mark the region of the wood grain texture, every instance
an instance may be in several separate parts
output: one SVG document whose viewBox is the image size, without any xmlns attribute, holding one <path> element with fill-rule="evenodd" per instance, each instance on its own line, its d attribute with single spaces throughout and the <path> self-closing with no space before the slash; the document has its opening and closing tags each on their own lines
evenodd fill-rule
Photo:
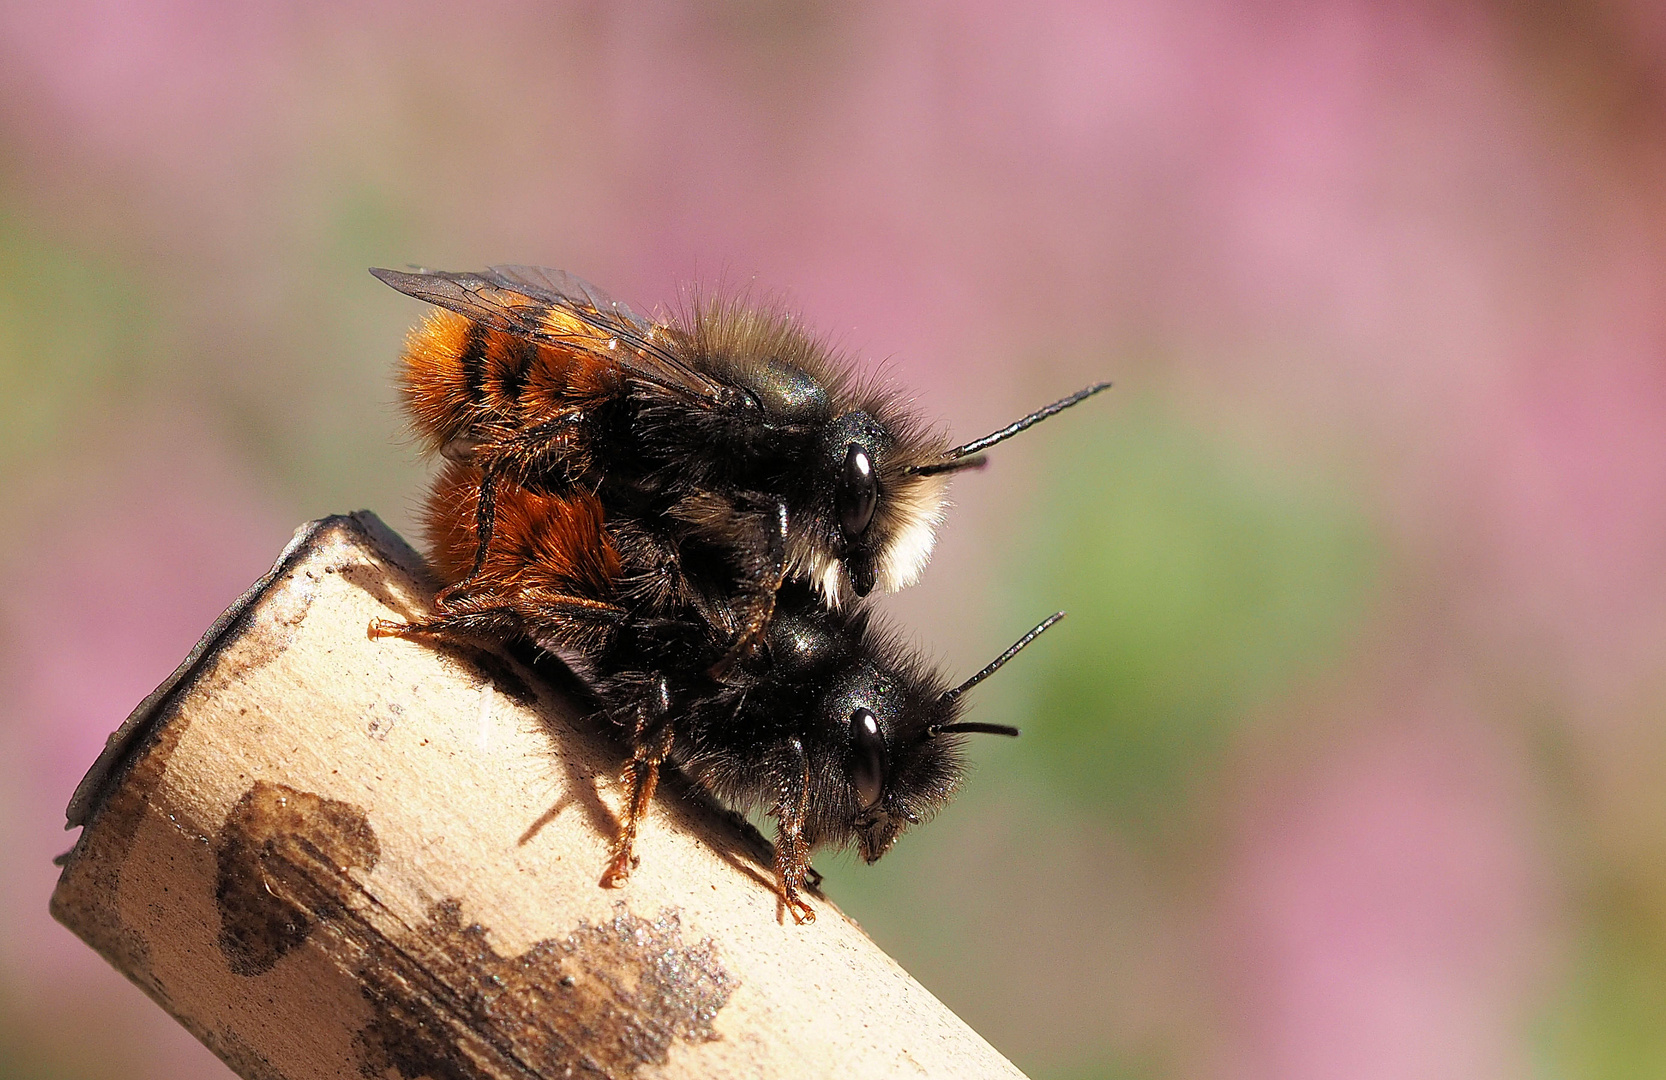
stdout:
<svg viewBox="0 0 1666 1080">
<path fill-rule="evenodd" d="M 298 1079 L 352 1076 L 449 1080 L 548 1077 L 1014 1077 L 1022 1075 L 886 956 L 824 897 L 814 925 L 794 926 L 775 895 L 767 845 L 745 824 L 672 786 L 658 798 L 638 844 L 642 863 L 622 890 L 598 886 L 617 818 L 624 755 L 546 675 L 499 651 L 367 638 L 369 620 L 420 613 L 432 593 L 415 554 L 368 513 L 306 525 L 270 573 L 217 622 L 201 645 L 115 735 L 71 804 L 70 823 L 85 825 L 52 898 L 52 913 L 124 972 L 244 1077 Z"/>
</svg>

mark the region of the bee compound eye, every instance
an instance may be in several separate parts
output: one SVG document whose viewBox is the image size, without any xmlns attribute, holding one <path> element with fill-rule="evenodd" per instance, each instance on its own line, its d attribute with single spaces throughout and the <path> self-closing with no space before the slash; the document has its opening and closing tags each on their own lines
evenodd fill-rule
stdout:
<svg viewBox="0 0 1666 1080">
<path fill-rule="evenodd" d="M 856 708 L 850 718 L 850 777 L 863 810 L 872 809 L 880 803 L 884 793 L 886 748 L 876 716 L 866 708 Z"/>
<path fill-rule="evenodd" d="M 848 538 L 859 537 L 864 533 L 872 519 L 877 501 L 877 481 L 871 455 L 866 448 L 858 444 L 851 444 L 848 448 L 837 489 L 837 505 L 842 533 Z"/>
</svg>

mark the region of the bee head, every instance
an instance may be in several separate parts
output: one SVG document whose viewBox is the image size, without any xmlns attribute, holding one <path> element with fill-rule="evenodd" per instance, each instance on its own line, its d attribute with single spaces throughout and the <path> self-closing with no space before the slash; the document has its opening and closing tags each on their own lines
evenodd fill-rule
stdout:
<svg viewBox="0 0 1666 1080">
<path fill-rule="evenodd" d="M 882 398 L 833 418 L 823 431 L 816 469 L 820 472 L 819 528 L 808 530 L 807 549 L 793 553 L 795 564 L 805 568 L 829 605 L 838 605 L 848 592 L 860 597 L 876 589 L 895 591 L 915 582 L 928 560 L 947 504 L 947 483 L 950 473 L 984 465 L 982 451 L 1110 386 L 1101 382 L 1052 404 L 982 438 L 952 449 L 919 429 L 912 417 L 892 400 Z"/>
<path fill-rule="evenodd" d="M 905 668 L 861 663 L 849 670 L 824 699 L 825 728 L 834 737 L 827 748 L 829 783 L 821 808 L 828 819 L 822 822 L 822 834 L 828 839 L 854 840 L 863 859 L 871 863 L 881 856 L 907 826 L 927 819 L 951 798 L 963 771 L 959 743 L 951 737 L 933 738 L 932 731 L 955 717 L 957 704 L 943 696 L 941 684 L 927 673 L 917 678 Z"/>
<path fill-rule="evenodd" d="M 959 721 L 962 695 L 993 672 L 1063 616 L 1061 612 L 1044 621 L 986 667 L 957 687 L 945 689 L 937 676 L 914 667 L 905 659 L 893 664 L 870 656 L 848 668 L 822 700 L 828 729 L 841 734 L 833 748 L 837 790 L 823 803 L 824 819 L 818 831 L 828 839 L 853 839 L 862 858 L 871 864 L 885 854 L 908 826 L 926 820 L 950 799 L 963 773 L 962 736 L 973 732 L 1018 736 L 1018 728 L 1002 725 Z M 884 653 L 889 643 L 879 643 L 875 652 Z"/>
<path fill-rule="evenodd" d="M 686 328 L 673 331 L 691 356 L 735 391 L 735 406 L 707 428 L 708 415 L 699 416 L 701 431 L 721 432 L 708 449 L 726 461 L 763 461 L 778 474 L 764 483 L 787 498 L 792 523 L 786 551 L 791 576 L 811 582 L 831 608 L 876 590 L 895 591 L 913 583 L 925 567 L 946 509 L 949 474 L 984 464 L 981 451 L 1109 386 L 1098 383 L 971 443 L 952 448 L 944 433 L 928 429 L 905 396 L 880 380 L 859 380 L 850 366 L 783 312 L 720 300 L 697 310 Z"/>
<path fill-rule="evenodd" d="M 822 432 L 813 468 L 817 471 L 816 504 L 809 509 L 817 525 L 806 531 L 800 560 L 828 604 L 836 605 L 850 596 L 864 597 L 874 590 L 895 591 L 912 583 L 922 571 L 934 544 L 936 530 L 947 508 L 947 476 L 914 474 L 921 440 L 911 432 L 906 421 L 888 417 L 886 409 L 855 409 L 833 419 Z"/>
</svg>

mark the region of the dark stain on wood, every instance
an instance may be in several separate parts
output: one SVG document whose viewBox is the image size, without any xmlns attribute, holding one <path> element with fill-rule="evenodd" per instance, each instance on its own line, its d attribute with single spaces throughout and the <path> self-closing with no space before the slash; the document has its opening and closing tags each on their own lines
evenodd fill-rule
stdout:
<svg viewBox="0 0 1666 1080">
<path fill-rule="evenodd" d="M 243 1080 L 288 1080 L 265 1054 L 256 1049 L 234 1030 L 229 1028 L 216 1029 L 202 1027 L 197 1021 L 177 1017 L 209 1049 Z"/>
<path fill-rule="evenodd" d="M 259 781 L 237 802 L 221 830 L 217 848 L 216 900 L 221 920 L 219 945 L 233 971 L 246 977 L 264 973 L 306 939 L 316 925 L 344 915 L 348 889 L 357 889 L 347 876 L 349 869 L 371 870 L 380 856 L 379 844 L 362 810 L 351 803 L 329 799 L 283 785 Z"/>
<path fill-rule="evenodd" d="M 76 868 L 66 865 L 50 904 L 53 917 L 80 936 L 167 1008 L 172 998 L 152 972 L 148 943 L 143 933 L 125 924 L 119 902 L 122 873 L 151 799 L 191 721 L 180 714 L 179 699 L 170 697 L 162 701 L 156 723 L 134 739 L 145 747 L 121 764 L 118 783 L 96 793 L 99 821 L 96 828 L 85 828 L 70 856 Z M 119 736 L 111 736 L 112 747 Z"/>
<path fill-rule="evenodd" d="M 491 946 L 485 927 L 464 923 L 457 900 L 436 904 L 426 926 L 406 940 L 380 942 L 359 974 L 376 1018 L 359 1034 L 365 1076 L 384 1077 L 391 1068 L 402 1078 L 432 1077 L 436 1080 L 494 1080 L 538 1077 L 631 1078 L 644 1066 L 664 1064 L 675 1041 L 704 1042 L 718 1039 L 712 1023 L 738 983 L 722 966 L 712 942 L 683 943 L 677 915 L 667 910 L 650 922 L 617 905 L 614 918 L 596 925 L 583 923 L 565 939 L 541 941 L 516 956 L 502 956 Z"/>
<path fill-rule="evenodd" d="M 612 918 L 595 924 L 582 921 L 566 938 L 541 940 L 523 952 L 505 956 L 492 945 L 488 927 L 465 920 L 459 899 L 434 903 L 419 926 L 397 917 L 360 883 L 380 858 L 380 844 L 364 812 L 355 805 L 261 780 L 237 802 L 219 835 L 216 897 L 221 919 L 220 947 L 233 971 L 249 977 L 263 974 L 308 939 L 357 979 L 369 1016 L 355 1036 L 359 1072 L 366 1077 L 445 1080 L 496 1080 L 565 1077 L 623 1080 L 667 1061 L 674 1044 L 716 1041 L 714 1021 L 739 983 L 724 966 L 711 939 L 685 943 L 676 910 L 665 910 L 649 921 L 616 904 Z"/>
</svg>

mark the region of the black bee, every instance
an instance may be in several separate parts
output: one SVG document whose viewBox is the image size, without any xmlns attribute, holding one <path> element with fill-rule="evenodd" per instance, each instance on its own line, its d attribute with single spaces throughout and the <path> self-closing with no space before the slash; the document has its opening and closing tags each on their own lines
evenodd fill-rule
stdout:
<svg viewBox="0 0 1666 1080">
<path fill-rule="evenodd" d="M 815 917 L 801 894 L 812 847 L 853 845 L 870 864 L 884 854 L 907 826 L 926 820 L 949 800 L 962 775 L 961 736 L 970 733 L 1019 734 L 1012 726 L 960 722 L 961 697 L 1062 616 L 1053 615 L 976 675 L 953 688 L 859 605 L 833 610 L 804 582 L 783 586 L 758 651 L 716 678 L 710 669 L 729 647 L 728 636 L 703 619 L 633 615 L 619 600 L 618 553 L 605 527 L 600 500 L 585 491 L 553 496 L 510 487 L 497 508 L 495 542 L 476 569 L 479 470 L 453 462 L 443 472 L 430 496 L 427 511 L 431 563 L 445 582 L 474 571 L 469 590 L 424 619 L 402 624 L 378 619 L 371 636 L 465 636 L 524 639 L 564 659 L 585 680 L 633 752 L 625 773 L 629 801 L 602 883 L 620 885 L 631 871 L 633 841 L 654 793 L 660 766 L 669 761 L 701 787 L 737 808 L 762 810 L 777 819 L 776 871 L 783 900 L 797 922 Z"/>
<path fill-rule="evenodd" d="M 765 811 L 776 823 L 775 869 L 783 900 L 797 922 L 813 919 L 814 913 L 801 894 L 812 848 L 854 846 L 868 864 L 881 858 L 906 827 L 925 821 L 947 804 L 964 774 L 960 735 L 978 732 L 1018 736 L 1014 726 L 960 722 L 961 696 L 1060 618 L 1052 615 L 975 676 L 953 687 L 861 606 L 830 610 L 804 585 L 785 586 L 765 634 L 769 663 L 739 667 L 719 683 L 706 670 L 726 644 L 697 623 L 668 620 L 632 624 L 598 658 L 591 685 L 634 747 L 627 775 L 632 798 L 603 881 L 616 885 L 629 874 L 637 824 L 647 810 L 661 761 L 669 761 L 701 787 L 737 809 Z"/>
<path fill-rule="evenodd" d="M 478 273 L 371 271 L 395 289 L 440 307 L 409 336 L 402 375 L 406 401 L 419 433 L 434 451 L 479 470 L 474 556 L 439 599 L 441 608 L 468 595 L 494 541 L 500 495 L 510 485 L 538 494 L 591 493 L 599 500 L 620 559 L 618 600 L 640 615 L 701 618 L 730 641 L 713 666 L 718 675 L 761 640 L 783 581 L 808 581 L 833 609 L 876 588 L 890 592 L 914 582 L 930 556 L 950 473 L 983 464 L 982 451 L 1109 386 L 1097 383 L 983 438 L 956 447 L 928 428 L 895 391 L 857 378 L 846 363 L 784 316 L 716 302 L 681 323 L 647 321 L 578 279 L 556 270 L 501 265 Z"/>
</svg>

